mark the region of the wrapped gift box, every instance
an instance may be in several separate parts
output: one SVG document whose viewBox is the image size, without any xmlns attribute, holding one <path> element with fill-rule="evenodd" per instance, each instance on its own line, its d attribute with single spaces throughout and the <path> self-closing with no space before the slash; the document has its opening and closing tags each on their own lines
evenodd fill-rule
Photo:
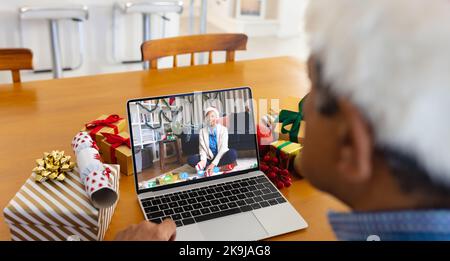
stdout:
<svg viewBox="0 0 450 261">
<path fill-rule="evenodd" d="M 129 140 L 130 136 L 128 132 L 122 132 L 117 135 L 123 138 L 123 144 L 115 148 L 114 144 L 112 144 L 105 138 L 98 144 L 103 158 L 104 162 L 109 163 L 116 164 L 116 163 L 120 165 L 120 169 L 122 174 L 128 175 L 132 175 L 133 173 L 132 156 L 132 152 L 130 148 Z"/>
<path fill-rule="evenodd" d="M 30 177 L 4 209 L 3 212 L 5 220 L 10 229 L 12 241 L 42 241 L 51 240 L 62 241 L 66 240 L 71 236 L 75 236 L 84 241 L 102 240 L 111 221 L 117 202 L 112 206 L 101 210 L 94 208 L 88 195 L 86 194 L 84 186 L 81 182 L 79 174 L 75 171 L 67 174 L 65 180 L 61 182 L 57 181 L 49 181 L 42 183 L 38 183 L 34 181 L 34 173 Z M 107 165 L 111 170 L 110 177 L 110 181 L 117 191 L 119 191 L 119 165 Z"/>
<path fill-rule="evenodd" d="M 279 166 L 285 169 L 292 169 L 293 165 L 293 162 L 295 158 L 301 151 L 302 147 L 300 144 L 288 141 L 283 140 L 279 140 L 272 143 L 271 143 L 270 147 L 270 151 L 272 155 L 273 156 L 277 156 L 280 162 Z"/>
<path fill-rule="evenodd" d="M 277 108 L 271 108 L 271 112 L 278 112 L 276 116 L 274 114 L 273 117 L 276 118 L 275 126 L 273 126 L 274 140 L 284 140 L 302 144 L 305 137 L 305 133 L 306 123 L 303 119 L 303 107 L 304 99 L 298 97 L 294 97 L 290 96 L 280 100 L 278 105 L 282 108 L 281 111 Z M 297 131 L 291 131 L 295 124 Z M 283 123 L 285 124 L 284 131 L 282 131 Z"/>
<path fill-rule="evenodd" d="M 281 123 L 277 123 L 275 128 L 274 131 L 274 139 L 277 140 L 285 140 L 293 142 L 302 144 L 304 142 L 305 134 L 306 123 L 305 121 L 301 121 L 298 133 L 292 137 L 291 136 L 289 132 L 288 133 L 282 133 L 281 128 L 282 128 L 282 124 Z M 292 125 L 284 126 L 286 130 L 290 131 Z"/>
<path fill-rule="evenodd" d="M 85 126 L 81 131 L 88 132 L 91 136 L 96 142 L 98 145 L 104 137 L 101 133 L 108 133 L 117 134 L 121 132 L 126 130 L 126 120 L 116 115 L 102 115 L 95 120 L 89 123 L 87 123 L 88 127 Z M 113 126 L 113 127 L 106 126 L 108 125 Z M 107 123 L 111 121 L 113 123 Z"/>
</svg>

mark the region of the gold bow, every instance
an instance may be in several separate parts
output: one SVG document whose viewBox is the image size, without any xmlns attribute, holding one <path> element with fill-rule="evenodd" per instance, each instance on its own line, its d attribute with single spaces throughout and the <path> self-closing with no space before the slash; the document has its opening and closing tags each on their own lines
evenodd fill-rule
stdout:
<svg viewBox="0 0 450 261">
<path fill-rule="evenodd" d="M 72 171 L 74 168 L 74 162 L 70 162 L 71 156 L 64 155 L 64 151 L 53 151 L 50 153 L 45 152 L 43 159 L 36 159 L 37 166 L 32 170 L 35 174 L 35 182 L 43 182 L 48 179 L 62 181 L 65 179 L 65 173 Z"/>
</svg>

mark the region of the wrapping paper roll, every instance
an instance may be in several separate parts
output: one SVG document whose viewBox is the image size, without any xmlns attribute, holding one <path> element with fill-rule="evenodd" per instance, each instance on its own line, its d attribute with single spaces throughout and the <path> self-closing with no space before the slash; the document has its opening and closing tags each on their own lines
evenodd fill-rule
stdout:
<svg viewBox="0 0 450 261">
<path fill-rule="evenodd" d="M 96 149 L 89 147 L 79 151 L 76 155 L 78 168 L 81 178 L 82 182 L 84 183 L 87 176 L 92 173 L 95 172 L 102 172 L 104 169 L 103 164 L 100 159 L 101 159 L 99 153 Z"/>
<path fill-rule="evenodd" d="M 82 182 L 84 183 L 86 192 L 90 198 L 93 204 L 97 208 L 107 208 L 113 205 L 116 201 L 118 197 L 117 192 L 112 185 L 114 184 L 114 177 L 110 174 L 111 170 L 103 165 L 97 146 L 87 132 L 80 132 L 72 139 L 72 147 L 76 156 L 77 160 L 78 171 Z"/>
<path fill-rule="evenodd" d="M 75 154 L 76 154 L 80 151 L 86 148 L 92 148 L 98 151 L 99 149 L 95 141 L 93 141 L 89 134 L 86 132 L 80 132 L 73 138 L 72 143 L 72 148 Z"/>
<path fill-rule="evenodd" d="M 107 208 L 113 205 L 116 201 L 118 197 L 117 192 L 113 188 L 114 180 L 114 176 L 108 174 L 112 171 L 107 167 L 100 171 L 93 171 L 86 177 L 85 182 L 85 189 L 92 201 L 94 206 L 97 208 Z"/>
</svg>

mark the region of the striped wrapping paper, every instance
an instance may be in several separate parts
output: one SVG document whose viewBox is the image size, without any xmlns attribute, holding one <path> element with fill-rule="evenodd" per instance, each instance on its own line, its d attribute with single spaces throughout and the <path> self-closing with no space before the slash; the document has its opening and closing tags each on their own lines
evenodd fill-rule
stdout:
<svg viewBox="0 0 450 261">
<path fill-rule="evenodd" d="M 81 182 L 78 172 L 75 171 L 68 174 L 63 182 L 57 182 L 49 181 L 42 183 L 35 183 L 33 175 L 29 178 L 19 191 L 4 209 L 3 212 L 5 220 L 9 226 L 11 234 L 12 241 L 32 241 L 65 240 L 70 236 L 75 235 L 79 236 L 81 240 L 90 241 L 103 239 L 110 222 L 118 201 L 111 207 L 99 210 L 93 207 L 91 201 L 85 191 L 84 186 Z M 104 165 L 110 167 L 111 171 L 110 180 L 115 188 L 119 193 L 119 182 L 120 174 L 118 165 Z"/>
</svg>

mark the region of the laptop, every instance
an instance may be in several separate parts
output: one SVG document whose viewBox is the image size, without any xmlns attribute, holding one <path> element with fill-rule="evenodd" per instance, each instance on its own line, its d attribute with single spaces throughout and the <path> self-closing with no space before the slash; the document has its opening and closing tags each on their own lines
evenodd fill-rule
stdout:
<svg viewBox="0 0 450 261">
<path fill-rule="evenodd" d="M 176 240 L 185 241 L 200 241 L 207 240 L 236 241 L 259 240 L 302 229 L 308 226 L 306 222 L 259 168 L 259 160 L 254 115 L 252 93 L 249 87 L 189 93 L 129 100 L 127 106 L 131 142 L 132 146 L 134 174 L 138 201 L 146 220 L 159 223 L 168 218 L 174 220 L 177 226 Z"/>
</svg>

